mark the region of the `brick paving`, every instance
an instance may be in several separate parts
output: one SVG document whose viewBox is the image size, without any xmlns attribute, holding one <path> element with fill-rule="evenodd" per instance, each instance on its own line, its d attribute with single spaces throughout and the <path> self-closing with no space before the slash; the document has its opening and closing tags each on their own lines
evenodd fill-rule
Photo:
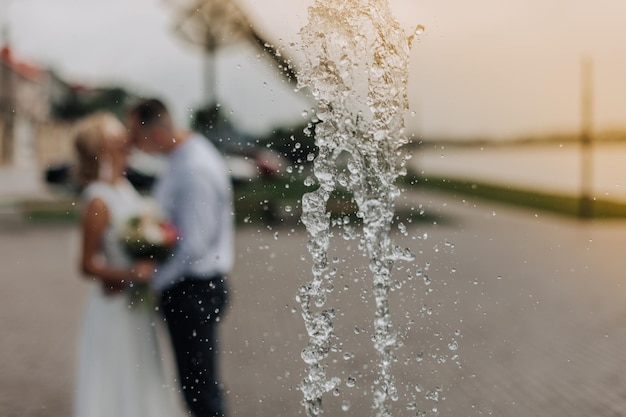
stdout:
<svg viewBox="0 0 626 417">
<path fill-rule="evenodd" d="M 437 223 L 406 223 L 408 235 L 396 234 L 397 243 L 412 248 L 417 256 L 415 264 L 399 263 L 392 298 L 392 314 L 404 346 L 398 349 L 393 371 L 397 379 L 399 400 L 393 403 L 393 416 L 415 416 L 419 410 L 429 411 L 436 407 L 440 416 L 537 416 L 602 417 L 626 416 L 626 378 L 622 356 L 626 340 L 626 289 L 624 284 L 626 221 L 582 222 L 443 195 L 417 193 L 399 204 L 423 204 L 427 213 L 439 216 Z M 0 263 L 3 269 L 0 293 L 0 417 L 70 416 L 77 331 L 90 285 L 76 273 L 77 237 L 74 225 L 18 225 L 0 222 Z M 223 322 L 223 370 L 231 416 L 302 416 L 301 395 L 295 387 L 304 374 L 299 354 L 306 341 L 294 298 L 298 287 L 309 278 L 310 262 L 305 250 L 307 236 L 299 226 L 287 225 L 270 229 L 250 224 L 237 230 L 237 265 L 231 279 L 233 294 L 231 308 Z M 346 240 L 336 230 L 330 255 L 337 272 L 327 305 L 337 309 L 337 351 L 329 358 L 328 373 L 344 381 L 337 396 L 330 394 L 324 400 L 325 416 L 372 416 L 369 390 L 375 365 L 370 340 L 373 303 L 369 297 L 367 263 L 354 241 Z M 344 384 L 348 376 L 356 379 L 355 388 Z M 429 286 L 417 272 L 418 268 L 431 280 Z M 343 402 L 350 402 L 348 411 L 341 411 Z"/>
</svg>

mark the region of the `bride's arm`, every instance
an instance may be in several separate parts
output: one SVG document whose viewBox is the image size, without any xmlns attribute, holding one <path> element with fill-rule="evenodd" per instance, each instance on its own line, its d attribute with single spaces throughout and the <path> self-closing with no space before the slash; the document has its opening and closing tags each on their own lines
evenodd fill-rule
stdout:
<svg viewBox="0 0 626 417">
<path fill-rule="evenodd" d="M 99 254 L 105 231 L 109 223 L 109 213 L 106 204 L 99 198 L 95 198 L 89 202 L 82 219 L 82 245 L 81 268 L 84 273 L 97 278 L 101 280 L 105 286 L 105 289 L 113 291 L 123 289 L 130 281 L 141 282 L 148 282 L 154 270 L 154 264 L 150 262 L 139 262 L 135 264 L 129 269 L 110 268 L 102 263 Z"/>
</svg>

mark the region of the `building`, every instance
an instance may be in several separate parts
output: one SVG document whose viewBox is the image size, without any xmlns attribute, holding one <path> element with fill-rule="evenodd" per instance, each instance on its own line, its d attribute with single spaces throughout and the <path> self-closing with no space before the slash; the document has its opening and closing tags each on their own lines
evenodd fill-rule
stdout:
<svg viewBox="0 0 626 417">
<path fill-rule="evenodd" d="M 51 84 L 50 73 L 32 64 L 16 60 L 9 46 L 5 45 L 0 52 L 0 164 L 4 166 L 26 166 L 36 162 L 36 138 L 39 125 L 49 120 L 50 116 L 50 96 L 49 89 Z"/>
<path fill-rule="evenodd" d="M 119 113 L 121 107 L 132 98 L 123 88 L 94 88 L 68 83 L 51 70 L 37 65 L 19 60 L 14 57 L 10 46 L 6 45 L 0 51 L 0 167 L 41 169 L 51 164 L 65 161 L 72 156 L 72 143 L 73 121 L 97 109 L 104 109 Z"/>
</svg>

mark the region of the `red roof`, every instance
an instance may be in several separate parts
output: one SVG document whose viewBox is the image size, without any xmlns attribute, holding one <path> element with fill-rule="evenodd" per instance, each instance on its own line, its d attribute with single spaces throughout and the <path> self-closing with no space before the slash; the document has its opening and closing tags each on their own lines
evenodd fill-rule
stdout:
<svg viewBox="0 0 626 417">
<path fill-rule="evenodd" d="M 44 73 L 42 69 L 32 64 L 24 62 L 18 61 L 14 58 L 11 50 L 8 45 L 4 45 L 0 52 L 0 60 L 4 63 L 15 72 L 21 76 L 36 82 L 40 81 Z"/>
</svg>

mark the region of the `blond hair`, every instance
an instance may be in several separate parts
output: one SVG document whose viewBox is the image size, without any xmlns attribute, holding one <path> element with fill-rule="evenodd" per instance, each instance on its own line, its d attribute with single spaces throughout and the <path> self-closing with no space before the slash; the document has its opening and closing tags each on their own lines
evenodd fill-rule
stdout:
<svg viewBox="0 0 626 417">
<path fill-rule="evenodd" d="M 77 163 L 75 173 L 75 178 L 79 186 L 84 186 L 97 179 L 100 173 L 100 158 L 103 154 L 107 141 L 111 136 L 124 131 L 125 128 L 116 116 L 107 112 L 98 112 L 86 117 L 80 121 L 77 127 L 74 139 L 74 145 L 77 158 Z"/>
</svg>

